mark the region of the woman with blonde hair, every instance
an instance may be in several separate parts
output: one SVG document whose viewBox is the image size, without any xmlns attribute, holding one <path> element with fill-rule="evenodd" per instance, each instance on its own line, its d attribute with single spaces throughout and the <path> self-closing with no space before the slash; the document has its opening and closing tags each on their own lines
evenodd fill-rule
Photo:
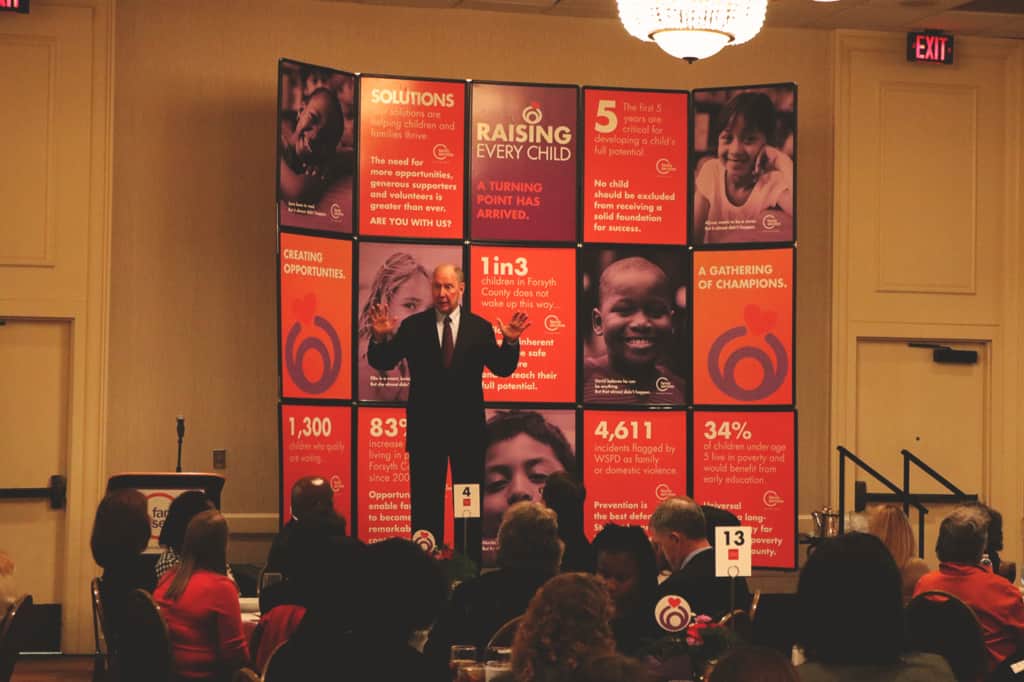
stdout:
<svg viewBox="0 0 1024 682">
<path fill-rule="evenodd" d="M 247 663 L 249 656 L 246 638 L 242 630 L 240 606 L 235 585 L 226 574 L 227 522 L 217 510 L 208 510 L 195 515 L 186 528 L 180 565 L 164 578 L 153 595 L 168 626 L 176 677 L 185 680 L 228 680 L 233 672 Z"/>
<path fill-rule="evenodd" d="M 898 505 L 883 505 L 873 509 L 869 514 L 868 523 L 868 532 L 879 538 L 889 551 L 900 571 L 904 605 L 912 598 L 917 581 L 930 570 L 926 562 L 916 556 L 916 543 L 909 520 Z"/>
<path fill-rule="evenodd" d="M 517 631 L 512 650 L 512 672 L 516 682 L 553 682 L 569 679 L 576 670 L 593 658 L 610 655 L 615 652 L 615 641 L 610 622 L 614 612 L 613 602 L 603 582 L 594 575 L 579 573 L 567 573 L 556 576 L 543 585 L 534 596 Z"/>
</svg>

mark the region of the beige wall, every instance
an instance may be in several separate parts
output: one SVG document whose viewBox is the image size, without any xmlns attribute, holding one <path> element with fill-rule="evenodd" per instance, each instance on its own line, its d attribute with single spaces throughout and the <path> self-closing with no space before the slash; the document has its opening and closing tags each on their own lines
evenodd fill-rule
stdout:
<svg viewBox="0 0 1024 682">
<path fill-rule="evenodd" d="M 185 468 L 209 468 L 211 448 L 226 447 L 229 453 L 224 505 L 227 513 L 274 513 L 277 499 L 274 213 L 275 64 L 281 56 L 358 71 L 426 76 L 668 88 L 788 81 L 800 84 L 798 307 L 800 440 L 800 506 L 802 511 L 827 501 L 830 237 L 832 117 L 830 33 L 810 31 L 767 31 L 750 45 L 728 49 L 708 62 L 688 65 L 628 37 L 615 20 L 590 20 L 479 12 L 394 9 L 329 2 L 236 2 L 192 3 L 120 0 L 117 13 L 115 195 L 112 289 L 109 470 L 156 469 L 173 465 L 173 415 L 187 415 Z"/>
</svg>

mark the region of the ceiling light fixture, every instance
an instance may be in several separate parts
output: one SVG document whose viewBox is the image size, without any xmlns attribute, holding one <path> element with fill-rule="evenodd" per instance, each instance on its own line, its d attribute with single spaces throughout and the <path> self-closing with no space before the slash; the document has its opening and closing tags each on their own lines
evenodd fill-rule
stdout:
<svg viewBox="0 0 1024 682">
<path fill-rule="evenodd" d="M 727 46 L 736 45 L 749 41 L 758 33 L 764 22 L 768 0 L 617 0 L 620 20 L 628 33 L 643 41 L 654 42 L 670 55 L 690 62 L 712 56 Z"/>
</svg>

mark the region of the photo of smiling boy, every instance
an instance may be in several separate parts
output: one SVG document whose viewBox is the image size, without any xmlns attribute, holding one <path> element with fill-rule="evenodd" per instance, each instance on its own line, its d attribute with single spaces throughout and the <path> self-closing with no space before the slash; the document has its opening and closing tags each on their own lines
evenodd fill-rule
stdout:
<svg viewBox="0 0 1024 682">
<path fill-rule="evenodd" d="M 686 350 L 679 345 L 685 335 L 677 334 L 676 309 L 685 307 L 686 289 L 680 282 L 673 282 L 662 267 L 649 258 L 633 253 L 627 254 L 607 250 L 599 254 L 599 260 L 610 261 L 596 278 L 596 304 L 591 313 L 593 338 L 584 352 L 584 403 L 608 404 L 671 405 L 685 404 L 685 381 L 674 368 L 682 365 Z M 684 269 L 681 262 L 671 269 L 680 274 Z"/>
</svg>

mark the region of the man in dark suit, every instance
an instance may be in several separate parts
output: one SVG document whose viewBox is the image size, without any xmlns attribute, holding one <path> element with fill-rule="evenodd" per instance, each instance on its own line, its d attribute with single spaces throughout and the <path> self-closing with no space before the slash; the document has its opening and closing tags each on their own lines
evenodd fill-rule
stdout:
<svg viewBox="0 0 1024 682">
<path fill-rule="evenodd" d="M 735 609 L 747 609 L 750 602 L 750 595 L 745 578 L 715 577 L 715 563 L 714 552 L 706 536 L 706 521 L 701 509 L 692 499 L 685 497 L 673 497 L 662 502 L 651 517 L 650 528 L 656 551 L 672 571 L 672 575 L 659 586 L 658 598 L 668 595 L 681 596 L 689 603 L 694 615 L 707 615 L 717 619 Z M 731 594 L 734 581 L 735 593 Z"/>
<path fill-rule="evenodd" d="M 485 425 L 483 399 L 482 372 L 485 365 L 497 376 L 510 376 L 517 366 L 519 354 L 518 336 L 530 325 L 526 314 L 514 313 L 508 326 L 497 320 L 503 339 L 501 347 L 496 342 L 492 325 L 483 318 L 462 309 L 460 303 L 465 287 L 464 272 L 455 265 L 443 265 L 434 270 L 432 282 L 433 308 L 406 318 L 399 327 L 384 303 L 371 310 L 372 337 L 368 350 L 368 364 L 381 371 L 389 370 L 404 358 L 409 366 L 410 387 L 407 405 L 407 449 L 410 459 L 410 479 L 413 532 L 428 529 L 439 543 L 443 541 L 443 494 L 447 461 L 450 456 L 453 484 L 481 482 Z M 462 534 L 457 533 L 456 547 L 480 561 L 480 523 L 475 519 L 468 523 L 466 546 L 462 547 Z"/>
</svg>

